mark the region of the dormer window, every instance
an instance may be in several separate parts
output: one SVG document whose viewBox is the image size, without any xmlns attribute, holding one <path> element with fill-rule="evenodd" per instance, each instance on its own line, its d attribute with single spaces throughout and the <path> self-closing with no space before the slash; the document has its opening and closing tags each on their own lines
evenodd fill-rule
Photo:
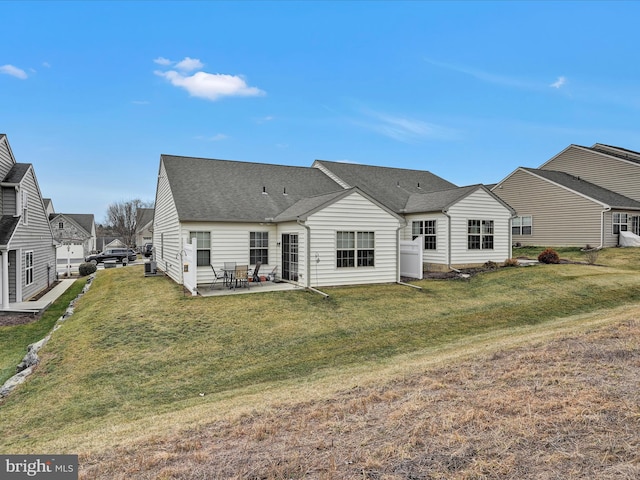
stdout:
<svg viewBox="0 0 640 480">
<path fill-rule="evenodd" d="M 62 229 L 60 230 L 64 229 L 64 222 L 62 221 L 60 221 L 58 227 L 59 225 L 59 229 Z"/>
</svg>

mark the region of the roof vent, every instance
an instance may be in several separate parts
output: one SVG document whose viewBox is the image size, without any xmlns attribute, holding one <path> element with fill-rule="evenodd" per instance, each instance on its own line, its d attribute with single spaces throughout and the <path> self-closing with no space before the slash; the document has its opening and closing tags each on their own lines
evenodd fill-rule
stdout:
<svg viewBox="0 0 640 480">
<path fill-rule="evenodd" d="M 268 195 L 267 191 L 266 190 L 266 186 L 263 186 L 262 193 L 264 195 Z"/>
<path fill-rule="evenodd" d="M 286 187 L 284 187 L 283 190 L 283 195 L 288 195 L 286 191 Z"/>
</svg>

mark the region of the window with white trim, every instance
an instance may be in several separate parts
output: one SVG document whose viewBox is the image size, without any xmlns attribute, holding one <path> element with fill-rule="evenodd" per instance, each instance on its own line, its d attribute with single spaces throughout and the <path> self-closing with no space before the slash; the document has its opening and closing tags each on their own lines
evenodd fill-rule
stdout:
<svg viewBox="0 0 640 480">
<path fill-rule="evenodd" d="M 25 266 L 25 286 L 31 285 L 34 281 L 34 251 L 25 252 L 25 256 L 24 260 Z"/>
<path fill-rule="evenodd" d="M 424 236 L 424 250 L 436 250 L 437 245 L 436 238 L 436 220 L 422 220 L 418 221 L 412 221 L 412 235 L 414 240 L 419 236 Z"/>
<path fill-rule="evenodd" d="M 62 221 L 60 221 L 58 225 L 59 230 L 60 229 L 64 229 L 64 222 Z"/>
<path fill-rule="evenodd" d="M 468 220 L 468 250 L 483 249 L 494 249 L 494 220 Z"/>
<path fill-rule="evenodd" d="M 375 264 L 375 236 L 374 232 L 360 232 L 338 231 L 336 238 L 336 264 L 337 268 L 359 267 L 373 267 Z"/>
<path fill-rule="evenodd" d="M 251 265 L 256 265 L 259 261 L 263 264 L 268 264 L 268 255 L 269 237 L 268 232 L 250 232 L 250 247 L 249 256 Z"/>
<path fill-rule="evenodd" d="M 519 216 L 512 219 L 512 235 L 532 235 L 532 216 Z"/>
<path fill-rule="evenodd" d="M 193 231 L 189 233 L 191 239 L 196 239 L 196 250 L 197 266 L 211 266 L 211 247 L 210 232 L 197 231 Z"/>
<path fill-rule="evenodd" d="M 618 234 L 622 231 L 628 231 L 628 214 L 624 213 L 613 213 L 612 225 L 613 229 L 613 234 Z"/>
</svg>

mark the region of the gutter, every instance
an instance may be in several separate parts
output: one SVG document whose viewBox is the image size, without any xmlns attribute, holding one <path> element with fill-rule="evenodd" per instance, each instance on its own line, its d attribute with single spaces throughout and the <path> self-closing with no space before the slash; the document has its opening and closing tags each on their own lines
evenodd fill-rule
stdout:
<svg viewBox="0 0 640 480">
<path fill-rule="evenodd" d="M 451 222 L 452 220 L 450 216 L 447 212 L 446 210 L 442 210 L 442 213 L 447 217 L 448 221 L 448 234 L 447 257 L 447 267 L 452 270 L 454 270 L 458 272 L 458 270 L 454 269 L 451 264 L 451 248 L 452 240 L 451 238 L 452 234 L 451 229 L 452 231 Z"/>
<path fill-rule="evenodd" d="M 605 220 L 604 218 L 606 213 L 612 210 L 610 206 L 607 206 L 601 213 L 601 240 L 600 244 L 599 249 L 604 248 L 605 238 Z"/>
<path fill-rule="evenodd" d="M 306 225 L 305 221 L 297 217 L 296 221 L 298 225 L 303 226 L 306 230 L 307 234 L 306 235 L 306 242 L 305 240 L 306 248 L 306 252 L 305 259 L 306 257 L 305 268 L 306 272 L 305 273 L 306 279 L 303 286 L 306 288 L 310 288 L 311 271 L 310 250 L 310 227 Z"/>
</svg>

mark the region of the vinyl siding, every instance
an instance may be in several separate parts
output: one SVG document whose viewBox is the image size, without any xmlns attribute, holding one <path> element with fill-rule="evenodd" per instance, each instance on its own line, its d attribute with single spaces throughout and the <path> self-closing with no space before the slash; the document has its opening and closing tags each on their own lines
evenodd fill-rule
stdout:
<svg viewBox="0 0 640 480">
<path fill-rule="evenodd" d="M 238 265 L 247 265 L 252 269 L 255 265 L 249 264 L 250 256 L 250 232 L 269 232 L 269 238 L 269 263 L 261 266 L 261 273 L 269 273 L 279 262 L 278 235 L 276 225 L 270 225 L 255 223 L 205 222 L 184 222 L 181 226 L 181 233 L 182 243 L 190 242 L 190 232 L 209 232 L 211 241 L 211 252 L 210 257 L 213 267 L 221 270 L 225 262 L 234 262 Z M 209 284 L 213 281 L 213 271 L 210 266 L 198 266 L 197 281 L 198 285 Z"/>
<path fill-rule="evenodd" d="M 547 246 L 599 246 L 601 242 L 601 227 L 603 206 L 580 195 L 521 170 L 517 170 L 500 185 L 494 192 L 516 210 L 518 216 L 532 216 L 532 235 L 513 235 L 512 241 L 524 245 Z"/>
<path fill-rule="evenodd" d="M 10 248 L 17 251 L 20 256 L 18 277 L 20 282 L 16 301 L 25 301 L 48 286 L 51 282 L 55 280 L 56 264 L 55 249 L 51 229 L 37 183 L 33 167 L 26 174 L 20 186 L 21 193 L 27 191 L 28 199 L 28 221 L 26 225 L 20 222 L 11 241 Z M 25 267 L 24 254 L 29 251 L 34 251 L 34 269 L 33 284 L 25 285 Z"/>
<path fill-rule="evenodd" d="M 16 191 L 14 187 L 1 187 L 2 201 L 2 208 L 1 215 L 17 215 L 17 196 Z"/>
<path fill-rule="evenodd" d="M 181 244 L 180 225 L 175 204 L 163 164 L 161 163 L 159 173 L 155 204 L 153 243 L 156 253 L 157 266 L 176 282 L 181 283 L 181 268 L 179 255 L 181 248 Z"/>
<path fill-rule="evenodd" d="M 450 261 L 453 266 L 459 265 L 480 264 L 490 261 L 501 263 L 511 257 L 510 228 L 511 211 L 500 202 L 483 190 L 476 190 L 449 208 L 448 213 L 451 218 L 451 257 Z M 494 220 L 494 249 L 488 249 L 472 250 L 468 249 L 468 220 Z"/>
<path fill-rule="evenodd" d="M 614 158 L 582 148 L 575 146 L 571 146 L 562 152 L 542 166 L 541 169 L 561 171 L 575 176 L 587 181 L 640 202 L 640 165 L 620 158 Z"/>
<path fill-rule="evenodd" d="M 404 240 L 413 240 L 412 227 L 412 222 L 422 220 L 436 220 L 436 250 L 424 250 L 423 257 L 424 264 L 434 264 L 447 265 L 448 261 L 448 219 L 443 213 L 431 213 L 429 214 L 412 214 L 405 217 L 408 225 L 401 230 L 401 238 Z"/>
<path fill-rule="evenodd" d="M 359 194 L 354 192 L 310 216 L 306 222 L 311 231 L 310 248 L 311 265 L 308 282 L 310 286 L 324 286 L 396 282 L 398 278 L 398 258 L 397 229 L 400 225 L 399 219 Z M 336 268 L 336 239 L 338 231 L 375 232 L 375 267 Z M 314 261 L 317 253 L 319 262 Z"/>
</svg>

